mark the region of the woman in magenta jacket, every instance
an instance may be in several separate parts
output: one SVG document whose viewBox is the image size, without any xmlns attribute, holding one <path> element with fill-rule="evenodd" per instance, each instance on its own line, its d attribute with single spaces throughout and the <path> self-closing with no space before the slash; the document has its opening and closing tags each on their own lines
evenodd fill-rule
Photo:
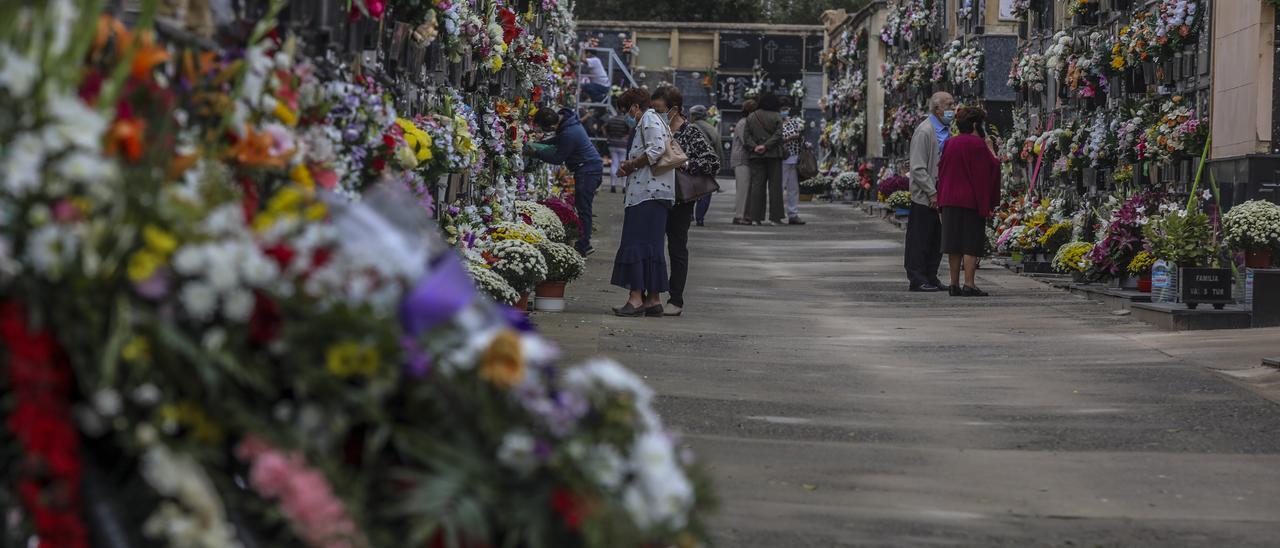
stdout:
<svg viewBox="0 0 1280 548">
<path fill-rule="evenodd" d="M 979 108 L 963 108 L 956 115 L 956 123 L 960 134 L 949 139 L 943 151 L 939 167 L 938 202 L 941 209 L 942 233 L 942 252 L 948 254 L 950 267 L 950 296 L 986 296 L 989 294 L 976 287 L 975 278 L 978 259 L 983 255 L 986 245 L 986 225 L 1000 196 L 1000 167 L 992 144 L 985 134 L 986 112 Z M 963 265 L 964 287 L 960 286 L 959 274 Z"/>
</svg>

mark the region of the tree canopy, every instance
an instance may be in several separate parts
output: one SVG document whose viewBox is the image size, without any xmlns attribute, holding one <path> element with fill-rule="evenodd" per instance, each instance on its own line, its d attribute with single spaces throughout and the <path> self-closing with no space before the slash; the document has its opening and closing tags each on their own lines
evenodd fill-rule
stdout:
<svg viewBox="0 0 1280 548">
<path fill-rule="evenodd" d="M 866 4 L 868 0 L 719 0 L 709 1 L 687 0 L 577 0 L 574 13 L 579 19 L 594 20 L 674 21 L 796 24 L 819 25 L 822 11 L 842 8 L 852 13 Z"/>
</svg>

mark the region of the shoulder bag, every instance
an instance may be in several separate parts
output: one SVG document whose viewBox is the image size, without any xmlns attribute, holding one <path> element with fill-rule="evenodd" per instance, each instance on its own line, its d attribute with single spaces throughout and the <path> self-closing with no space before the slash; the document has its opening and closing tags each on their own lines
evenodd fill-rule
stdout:
<svg viewBox="0 0 1280 548">
<path fill-rule="evenodd" d="M 668 133 L 665 150 L 656 163 L 650 165 L 651 173 L 655 176 L 660 176 L 687 163 L 688 158 L 684 151 L 674 139 L 674 135 L 664 121 L 662 122 Z M 640 129 L 643 144 L 644 141 L 643 136 L 643 129 Z M 647 143 L 645 147 L 647 150 Z"/>
<path fill-rule="evenodd" d="M 799 181 L 806 181 L 815 177 L 818 173 L 818 167 L 815 155 L 808 143 L 805 143 L 800 153 L 796 169 Z"/>
<path fill-rule="evenodd" d="M 676 169 L 675 173 L 676 183 L 676 203 L 683 203 L 692 202 L 719 191 L 720 187 L 714 175 L 693 175 L 682 169 Z"/>
</svg>

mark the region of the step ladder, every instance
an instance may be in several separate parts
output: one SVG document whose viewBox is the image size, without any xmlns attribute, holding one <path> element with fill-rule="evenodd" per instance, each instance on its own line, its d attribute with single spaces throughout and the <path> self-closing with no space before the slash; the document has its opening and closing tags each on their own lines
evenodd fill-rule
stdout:
<svg viewBox="0 0 1280 548">
<path fill-rule="evenodd" d="M 606 73 L 610 75 L 611 84 L 621 86 L 624 90 L 637 86 L 627 64 L 623 62 L 614 49 L 602 47 L 593 47 L 582 45 L 579 50 L 579 59 L 585 60 L 585 53 L 589 51 L 594 52 L 604 65 Z M 604 109 L 610 117 L 618 114 L 611 100 L 611 96 L 606 96 L 605 102 L 592 102 L 579 86 L 576 98 L 577 103 L 579 107 L 591 109 Z M 620 82 L 616 77 L 620 72 L 624 79 Z M 623 81 L 626 85 L 622 86 Z"/>
</svg>

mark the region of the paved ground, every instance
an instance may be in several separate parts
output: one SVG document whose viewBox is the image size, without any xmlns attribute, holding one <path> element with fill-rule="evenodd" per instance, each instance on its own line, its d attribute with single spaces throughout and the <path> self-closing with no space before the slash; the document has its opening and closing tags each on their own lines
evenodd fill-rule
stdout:
<svg viewBox="0 0 1280 548">
<path fill-rule="evenodd" d="M 708 228 L 694 228 L 688 312 L 680 319 L 625 319 L 608 316 L 608 307 L 623 302 L 623 292 L 607 285 L 621 217 L 621 195 L 604 193 L 596 200 L 600 227 L 587 279 L 573 284 L 567 313 L 535 315 L 535 321 L 575 359 L 600 354 L 616 357 L 645 376 L 658 392 L 665 417 L 713 469 L 724 505 L 715 520 L 719 545 L 732 547 L 885 546 L 1280 546 L 1280 405 L 1265 396 L 1279 383 L 1269 371 L 1254 369 L 1262 356 L 1280 354 L 1280 329 L 1168 334 L 1113 314 L 1104 307 L 1001 270 L 981 270 L 978 284 L 994 294 L 986 300 L 908 293 L 901 267 L 901 231 L 841 204 L 805 204 L 806 227 L 737 227 L 729 224 L 732 195 L 717 195 Z"/>
</svg>

